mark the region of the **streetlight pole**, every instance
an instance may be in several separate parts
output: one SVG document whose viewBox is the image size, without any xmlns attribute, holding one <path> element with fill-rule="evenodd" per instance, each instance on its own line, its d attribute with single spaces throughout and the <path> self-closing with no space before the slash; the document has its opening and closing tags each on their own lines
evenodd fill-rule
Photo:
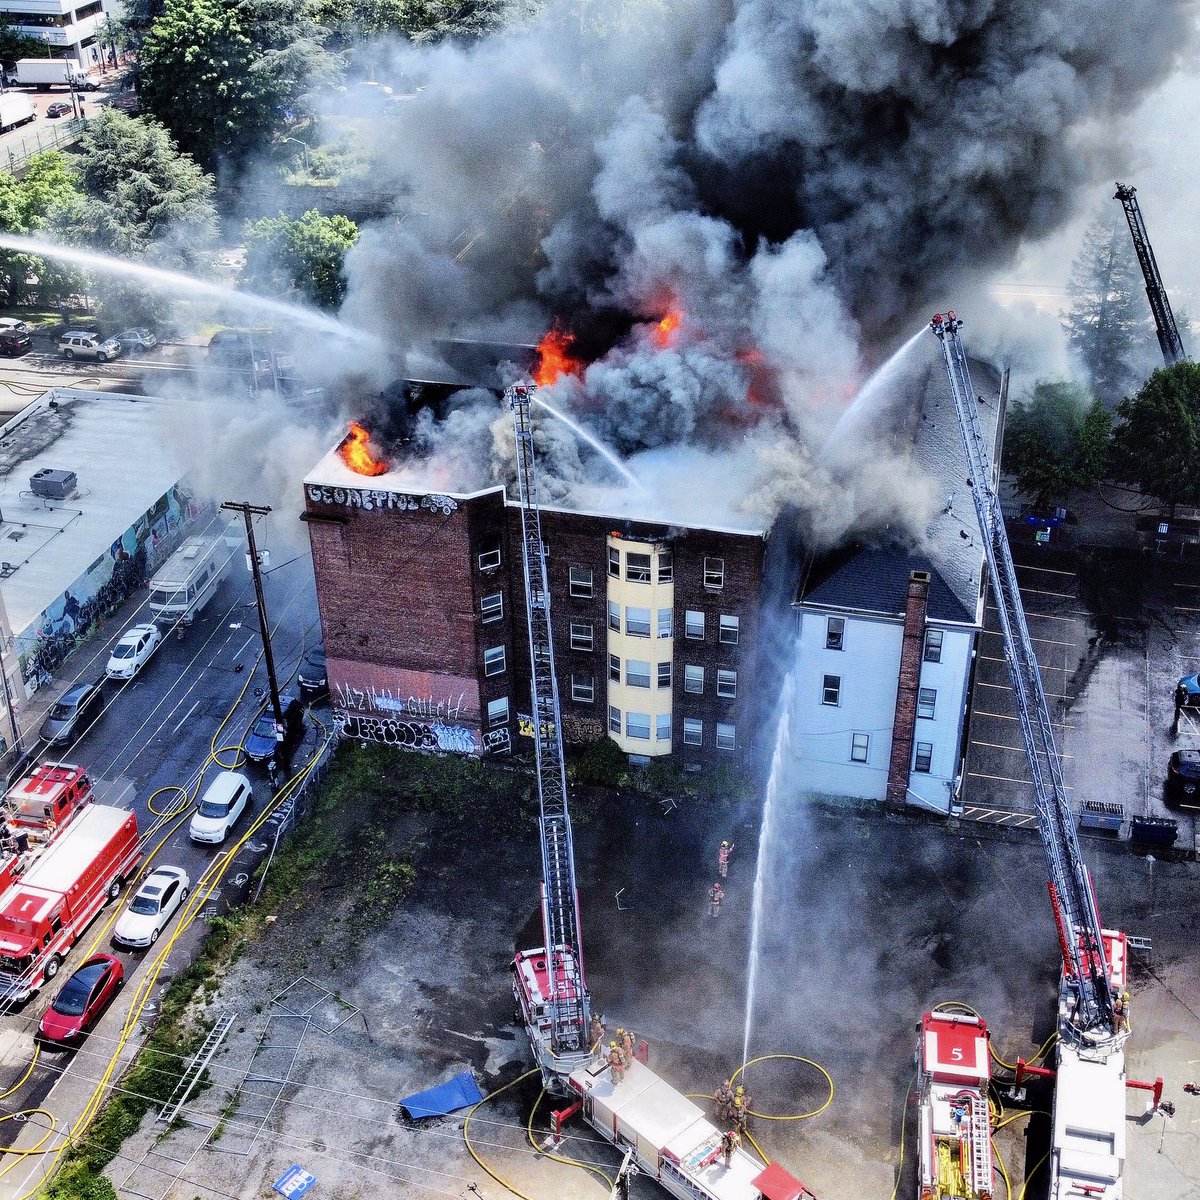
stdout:
<svg viewBox="0 0 1200 1200">
<path fill-rule="evenodd" d="M 306 174 L 310 173 L 309 158 L 309 149 L 306 143 L 299 139 L 291 137 L 285 137 L 281 140 L 285 143 L 289 142 L 301 145 L 303 153 L 303 160 Z"/>
<path fill-rule="evenodd" d="M 250 567 L 253 575 L 256 595 L 261 637 L 268 676 L 271 700 L 276 723 L 277 731 L 285 727 L 271 644 L 270 631 L 252 520 L 252 516 L 265 516 L 273 510 L 268 506 L 257 506 L 244 502 L 225 502 L 220 506 L 222 510 L 240 512 L 244 518 L 249 552 Z"/>
</svg>

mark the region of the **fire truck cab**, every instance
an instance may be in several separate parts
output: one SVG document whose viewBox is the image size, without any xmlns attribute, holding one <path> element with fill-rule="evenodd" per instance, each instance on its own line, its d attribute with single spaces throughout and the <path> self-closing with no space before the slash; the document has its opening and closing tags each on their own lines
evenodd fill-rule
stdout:
<svg viewBox="0 0 1200 1200">
<path fill-rule="evenodd" d="M 85 805 L 92 799 L 93 791 L 91 780 L 84 768 L 69 763 L 42 762 L 9 789 L 4 802 L 6 822 L 14 837 L 23 833 L 34 841 L 49 841 Z"/>
</svg>

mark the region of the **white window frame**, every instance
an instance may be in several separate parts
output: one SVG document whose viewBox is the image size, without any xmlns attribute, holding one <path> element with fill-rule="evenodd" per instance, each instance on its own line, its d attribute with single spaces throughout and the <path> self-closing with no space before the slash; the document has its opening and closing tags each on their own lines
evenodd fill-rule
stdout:
<svg viewBox="0 0 1200 1200">
<path fill-rule="evenodd" d="M 593 571 L 589 565 L 570 565 L 569 572 L 569 593 L 572 597 L 585 598 L 592 598 L 594 594 L 594 586 Z"/>
<path fill-rule="evenodd" d="M 583 620 L 573 620 L 569 622 L 570 634 L 570 648 L 573 650 L 590 652 L 594 651 L 594 626 L 591 621 Z"/>
<path fill-rule="evenodd" d="M 719 723 L 716 726 L 716 745 L 718 749 L 731 751 L 736 750 L 736 725 Z"/>
<path fill-rule="evenodd" d="M 657 714 L 655 720 L 655 741 L 668 742 L 671 740 L 671 713 Z"/>
<path fill-rule="evenodd" d="M 657 610 L 657 635 L 659 639 L 668 639 L 673 637 L 673 610 L 668 608 Z"/>
<path fill-rule="evenodd" d="M 918 719 L 935 719 L 937 691 L 935 688 L 922 687 L 918 688 L 917 715 Z"/>
<path fill-rule="evenodd" d="M 852 733 L 850 759 L 851 763 L 867 763 L 869 759 L 870 734 L 860 733 Z"/>
<path fill-rule="evenodd" d="M 693 640 L 704 640 L 705 634 L 705 615 L 702 611 L 694 610 L 685 610 L 685 638 Z"/>
<path fill-rule="evenodd" d="M 685 718 L 683 720 L 683 741 L 685 745 L 703 746 L 703 720 L 696 718 Z"/>
<path fill-rule="evenodd" d="M 627 636 L 650 638 L 652 629 L 652 609 L 637 606 L 625 606 L 625 632 Z M 645 618 L 630 616 L 634 613 L 645 613 Z"/>
<path fill-rule="evenodd" d="M 828 616 L 827 621 L 825 649 L 837 651 L 844 651 L 845 619 L 841 617 Z"/>
<path fill-rule="evenodd" d="M 626 659 L 625 664 L 625 681 L 627 686 L 647 689 L 651 689 L 652 665 L 649 661 Z M 645 668 L 644 672 L 633 668 Z"/>
<path fill-rule="evenodd" d="M 485 648 L 483 655 L 485 677 L 491 677 L 506 673 L 506 649 L 504 645 L 492 647 Z"/>
<path fill-rule="evenodd" d="M 725 574 L 725 559 L 706 556 L 703 561 L 703 586 L 709 590 L 723 590 Z"/>
<path fill-rule="evenodd" d="M 923 651 L 923 661 L 934 663 L 941 663 L 944 644 L 944 630 L 930 628 L 926 630 Z"/>
<path fill-rule="evenodd" d="M 486 624 L 501 620 L 504 614 L 503 592 L 496 592 L 480 597 L 481 623 Z"/>
<path fill-rule="evenodd" d="M 478 570 L 482 571 L 488 571 L 497 568 L 501 565 L 501 549 L 497 549 L 480 552 L 477 557 Z"/>
<path fill-rule="evenodd" d="M 608 603 L 608 628 L 613 631 L 621 633 L 621 607 L 618 602 L 610 600 Z"/>
<path fill-rule="evenodd" d="M 926 774 L 931 773 L 933 752 L 934 748 L 931 742 L 917 742 L 915 748 L 913 772 Z"/>
<path fill-rule="evenodd" d="M 702 665 L 694 664 L 684 664 L 684 680 L 683 689 L 685 693 L 693 695 L 700 695 L 704 694 L 705 674 L 705 669 Z"/>
<path fill-rule="evenodd" d="M 571 676 L 571 695 L 572 701 L 580 703 L 593 703 L 595 698 L 595 679 L 590 673 L 582 672 L 573 672 Z"/>
<path fill-rule="evenodd" d="M 487 707 L 487 725 L 489 729 L 508 724 L 510 716 L 509 703 L 509 697 L 505 696 L 498 699 L 489 701 Z"/>
<path fill-rule="evenodd" d="M 668 547 L 658 549 L 657 556 L 657 583 L 664 583 L 673 582 L 673 549 Z"/>
<path fill-rule="evenodd" d="M 608 677 L 610 682 L 620 683 L 621 679 L 621 660 L 618 655 L 610 653 L 608 657 Z"/>
<path fill-rule="evenodd" d="M 638 740 L 651 741 L 651 717 L 649 713 L 626 712 L 625 716 L 626 726 L 626 737 Z M 639 730 L 644 728 L 644 732 L 635 732 L 633 721 L 637 719 Z M 644 717 L 644 726 L 641 724 Z"/>
<path fill-rule="evenodd" d="M 621 554 L 619 548 L 611 546 L 608 549 L 608 576 L 616 578 L 620 578 L 621 564 Z"/>
<path fill-rule="evenodd" d="M 668 660 L 657 664 L 656 680 L 658 689 L 670 689 L 672 685 L 672 662 Z"/>
<path fill-rule="evenodd" d="M 740 617 L 729 614 L 720 614 L 719 641 L 724 644 L 735 645 L 739 643 L 740 631 Z"/>
<path fill-rule="evenodd" d="M 728 669 L 716 669 L 716 693 L 719 698 L 728 699 L 736 699 L 737 685 L 737 671 Z"/>
<path fill-rule="evenodd" d="M 823 675 L 822 696 L 821 704 L 831 706 L 840 706 L 840 697 L 842 677 L 835 675 Z"/>
<path fill-rule="evenodd" d="M 609 705 L 609 728 L 610 732 L 620 735 L 622 727 L 622 715 L 620 707 Z"/>
<path fill-rule="evenodd" d="M 634 551 L 627 551 L 625 557 L 625 579 L 629 582 L 650 584 L 653 577 L 653 554 Z M 634 559 L 639 559 L 638 566 L 634 566 Z M 639 560 L 645 559 L 644 564 Z"/>
</svg>

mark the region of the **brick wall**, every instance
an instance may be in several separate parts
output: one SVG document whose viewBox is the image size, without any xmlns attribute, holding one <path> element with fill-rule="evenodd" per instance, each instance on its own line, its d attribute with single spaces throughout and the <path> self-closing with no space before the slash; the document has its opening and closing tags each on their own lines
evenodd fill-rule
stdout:
<svg viewBox="0 0 1200 1200">
<path fill-rule="evenodd" d="M 930 577 L 929 572 L 913 571 L 908 584 L 897 693 L 885 803 L 892 809 L 901 809 L 906 806 L 913 751 Z"/>
</svg>

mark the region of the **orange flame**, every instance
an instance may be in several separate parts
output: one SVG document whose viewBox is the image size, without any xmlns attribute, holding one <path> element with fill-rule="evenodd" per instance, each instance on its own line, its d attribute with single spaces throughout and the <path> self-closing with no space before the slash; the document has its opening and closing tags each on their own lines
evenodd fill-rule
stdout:
<svg viewBox="0 0 1200 1200">
<path fill-rule="evenodd" d="M 349 432 L 339 447 L 338 453 L 347 466 L 356 473 L 367 476 L 381 475 L 390 469 L 387 461 L 372 454 L 370 446 L 370 434 L 366 428 L 353 418 L 349 423 Z"/>
<path fill-rule="evenodd" d="M 542 339 L 537 347 L 538 365 L 534 374 L 534 380 L 538 386 L 549 386 L 565 375 L 581 376 L 585 364 L 569 352 L 574 340 L 574 336 L 555 326 Z"/>
<path fill-rule="evenodd" d="M 667 312 L 654 328 L 653 336 L 658 345 L 663 348 L 669 347 L 674 339 L 674 335 L 682 320 L 682 315 L 679 311 L 672 309 Z"/>
</svg>

